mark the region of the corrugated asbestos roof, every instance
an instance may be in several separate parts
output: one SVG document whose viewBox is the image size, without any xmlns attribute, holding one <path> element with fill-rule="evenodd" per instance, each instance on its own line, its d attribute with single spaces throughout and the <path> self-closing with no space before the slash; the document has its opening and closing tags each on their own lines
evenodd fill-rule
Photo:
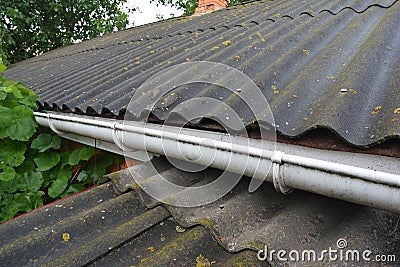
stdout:
<svg viewBox="0 0 400 267">
<path fill-rule="evenodd" d="M 164 207 L 160 206 L 148 210 L 138 199 L 136 193 L 132 191 L 121 194 L 116 194 L 112 185 L 109 183 L 47 206 L 0 225 L 0 261 L 2 266 L 136 266 L 195 266 L 198 261 L 202 262 L 205 267 L 209 263 L 217 263 L 221 266 L 262 266 L 255 256 L 255 252 L 248 250 L 233 254 L 226 251 L 214 240 L 211 233 L 201 226 L 195 226 L 188 229 L 180 228 L 171 215 Z"/>
<path fill-rule="evenodd" d="M 0 261 L 3 266 L 195 266 L 198 261 L 204 262 L 203 266 L 267 266 L 267 262 L 259 261 L 256 256 L 257 250 L 267 245 L 270 251 L 283 249 L 287 251 L 293 250 L 314 249 L 318 252 L 330 248 L 337 249 L 336 241 L 340 238 L 346 239 L 349 249 L 362 251 L 368 248 L 375 254 L 396 255 L 398 261 L 400 249 L 399 215 L 392 213 L 298 191 L 287 197 L 275 192 L 271 184 L 266 183 L 252 195 L 247 192 L 249 180 L 244 179 L 226 196 L 214 203 L 195 208 L 179 208 L 161 205 L 138 188 L 127 169 L 110 175 L 114 183 L 109 183 L 52 204 L 0 225 Z M 161 158 L 153 161 L 155 165 L 163 168 L 161 175 L 175 183 L 187 180 L 188 174 L 174 168 Z M 199 174 L 192 174 L 190 181 L 196 185 L 196 179 L 206 177 L 212 180 L 215 175 L 215 170 L 206 170 Z M 148 162 L 131 168 L 134 174 L 148 176 L 154 171 L 148 171 Z M 354 263 L 359 266 L 365 266 L 366 262 L 349 262 L 349 267 Z M 314 266 L 324 265 L 328 262 L 309 262 Z M 340 267 L 346 262 L 330 262 Z M 386 266 L 395 266 L 396 262 L 387 262 Z M 284 264 L 274 259 L 274 264 Z"/>
<path fill-rule="evenodd" d="M 126 30 L 46 53 L 38 57 L 16 64 L 6 71 L 6 76 L 22 82 L 37 93 L 44 108 L 100 115 L 123 115 L 132 95 L 149 77 L 170 66 L 187 61 L 207 61 L 223 63 L 238 69 L 250 77 L 260 88 L 271 106 L 279 133 L 289 137 L 296 137 L 316 128 L 328 128 L 353 145 L 364 147 L 387 139 L 400 137 L 400 71 L 400 2 L 393 0 L 379 1 L 375 0 L 363 1 L 257 1 L 224 9 L 206 15 L 178 18 Z M 171 109 L 181 102 L 199 95 L 212 96 L 212 90 L 195 90 L 195 86 L 188 89 L 176 88 L 181 100 L 170 105 Z M 244 109 L 242 102 L 228 100 L 230 94 L 221 96 L 237 113 Z M 168 112 L 164 108 L 153 112 L 157 119 L 164 120 Z M 242 112 L 247 126 L 255 120 L 252 114 Z M 145 96 L 140 101 L 150 101 L 149 97 Z"/>
</svg>

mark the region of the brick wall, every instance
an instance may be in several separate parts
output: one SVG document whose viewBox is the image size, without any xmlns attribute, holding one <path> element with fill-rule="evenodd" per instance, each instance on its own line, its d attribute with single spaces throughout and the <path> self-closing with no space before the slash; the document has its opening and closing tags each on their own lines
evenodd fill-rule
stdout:
<svg viewBox="0 0 400 267">
<path fill-rule="evenodd" d="M 197 8 L 196 9 L 195 14 L 207 12 L 222 8 L 225 8 L 227 5 L 227 0 L 199 0 L 199 3 Z"/>
</svg>

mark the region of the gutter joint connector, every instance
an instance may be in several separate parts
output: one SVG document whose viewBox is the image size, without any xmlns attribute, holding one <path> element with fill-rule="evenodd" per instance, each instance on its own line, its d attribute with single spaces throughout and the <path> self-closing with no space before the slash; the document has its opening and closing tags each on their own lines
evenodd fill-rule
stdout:
<svg viewBox="0 0 400 267">
<path fill-rule="evenodd" d="M 283 158 L 285 154 L 284 152 L 276 151 L 275 151 L 272 157 L 272 178 L 274 187 L 276 191 L 281 193 L 284 194 L 288 194 L 292 192 L 294 188 L 287 187 L 284 180 L 284 169 Z"/>
</svg>

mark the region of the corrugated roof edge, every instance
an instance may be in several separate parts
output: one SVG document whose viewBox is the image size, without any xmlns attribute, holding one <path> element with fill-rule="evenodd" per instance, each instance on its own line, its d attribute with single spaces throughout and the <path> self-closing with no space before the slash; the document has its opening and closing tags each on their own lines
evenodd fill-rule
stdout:
<svg viewBox="0 0 400 267">
<path fill-rule="evenodd" d="M 370 154 L 400 158 L 400 135 L 396 135 L 386 136 L 383 138 L 370 143 L 366 146 L 359 146 L 351 143 L 341 136 L 338 132 L 331 128 L 324 126 L 315 125 L 297 136 L 289 136 L 284 134 L 277 129 L 277 141 L 282 143 L 291 144 L 313 148 L 330 150 L 335 151 L 342 151 L 356 153 Z M 88 107 L 86 112 L 78 109 L 73 111 L 64 104 L 62 109 L 55 105 L 52 107 L 46 103 L 48 105 L 40 105 L 40 110 L 45 110 L 49 111 L 82 115 L 93 117 L 109 118 L 123 120 L 126 109 L 121 110 L 120 114 L 116 115 L 112 113 L 109 109 L 104 108 L 100 114 L 98 113 L 90 107 Z M 214 121 L 207 120 L 207 122 L 202 121 L 198 124 L 186 124 L 185 127 L 196 129 L 224 132 L 227 130 L 225 129 Z M 248 138 L 260 139 L 261 137 L 258 130 L 253 129 L 253 127 L 247 127 Z M 163 124 L 155 115 L 151 113 L 149 118 L 149 122 L 157 124 Z M 182 124 L 178 123 L 176 124 L 180 126 Z M 258 126 L 257 122 L 255 126 Z"/>
</svg>

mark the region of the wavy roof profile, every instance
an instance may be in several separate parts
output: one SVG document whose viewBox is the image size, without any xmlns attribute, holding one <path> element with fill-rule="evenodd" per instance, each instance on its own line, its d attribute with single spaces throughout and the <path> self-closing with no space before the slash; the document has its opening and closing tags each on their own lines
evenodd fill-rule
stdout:
<svg viewBox="0 0 400 267">
<path fill-rule="evenodd" d="M 400 2 L 393 0 L 381 1 L 257 1 L 235 6 L 200 16 L 184 17 L 133 28 L 49 52 L 37 57 L 14 65 L 4 73 L 7 77 L 21 81 L 39 95 L 42 109 L 52 109 L 99 115 L 112 114 L 117 117 L 123 115 L 134 93 L 148 78 L 166 68 L 187 61 L 208 61 L 222 63 L 240 70 L 256 83 L 270 104 L 278 131 L 287 137 L 297 137 L 312 129 L 327 128 L 338 134 L 350 144 L 363 147 L 392 138 L 399 139 L 400 135 L 400 28 Z M 171 109 L 180 103 L 197 96 L 212 96 L 216 88 L 196 88 L 192 86 L 189 91 L 184 87 L 176 89 L 180 100 L 170 105 Z M 244 112 L 244 104 L 228 94 L 222 94 L 222 100 L 239 113 L 248 126 L 254 122 L 254 114 Z M 152 114 L 159 120 L 164 120 L 168 114 L 167 109 L 157 109 Z M 150 97 L 144 96 L 141 101 L 150 101 Z M 199 127 L 206 127 L 203 122 Z"/>
</svg>

